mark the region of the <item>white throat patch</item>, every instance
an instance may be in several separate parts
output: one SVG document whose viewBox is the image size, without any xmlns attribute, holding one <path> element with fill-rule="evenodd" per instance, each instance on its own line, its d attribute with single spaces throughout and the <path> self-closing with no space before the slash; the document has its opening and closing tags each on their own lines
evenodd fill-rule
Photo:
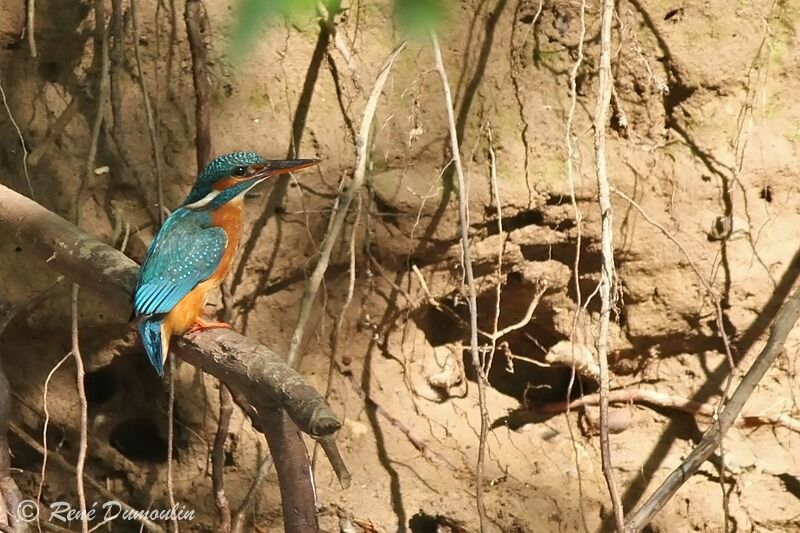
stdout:
<svg viewBox="0 0 800 533">
<path fill-rule="evenodd" d="M 190 204 L 185 205 L 184 208 L 195 209 L 206 206 L 208 204 L 213 200 L 219 195 L 221 191 L 212 190 L 205 196 L 199 200 Z"/>
</svg>

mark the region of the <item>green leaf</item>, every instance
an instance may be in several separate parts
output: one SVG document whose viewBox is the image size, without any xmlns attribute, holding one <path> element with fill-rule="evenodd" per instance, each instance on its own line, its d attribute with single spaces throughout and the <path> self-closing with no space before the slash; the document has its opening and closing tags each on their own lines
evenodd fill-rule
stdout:
<svg viewBox="0 0 800 533">
<path fill-rule="evenodd" d="M 270 25 L 281 20 L 287 20 L 292 21 L 311 16 L 315 13 L 316 0 L 239 0 L 236 10 L 230 44 L 231 54 L 234 58 L 239 58 L 246 54 L 256 41 L 258 37 L 267 31 Z M 323 4 L 329 6 L 333 0 L 323 0 Z"/>
<path fill-rule="evenodd" d="M 401 29 L 411 34 L 426 34 L 437 27 L 443 21 L 445 14 L 445 9 L 443 0 L 395 0 L 395 13 L 399 25 Z"/>
</svg>

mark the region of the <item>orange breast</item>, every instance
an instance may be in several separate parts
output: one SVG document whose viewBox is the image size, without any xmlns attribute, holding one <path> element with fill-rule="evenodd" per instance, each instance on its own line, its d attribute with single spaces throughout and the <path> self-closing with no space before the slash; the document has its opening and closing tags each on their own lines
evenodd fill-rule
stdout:
<svg viewBox="0 0 800 533">
<path fill-rule="evenodd" d="M 212 215 L 212 225 L 225 229 L 228 239 L 227 244 L 219 265 L 217 269 L 211 277 L 199 284 L 174 307 L 165 318 L 163 323 L 164 333 L 168 335 L 185 333 L 195 322 L 196 318 L 202 314 L 209 292 L 219 286 L 229 271 L 241 240 L 242 230 L 243 199 L 236 199 L 216 210 Z"/>
<path fill-rule="evenodd" d="M 229 202 L 214 212 L 212 216 L 212 224 L 225 230 L 228 238 L 227 245 L 219 266 L 216 272 L 207 281 L 215 280 L 216 286 L 218 286 L 228 273 L 231 267 L 240 243 L 242 233 L 243 211 L 243 198 L 238 198 Z"/>
</svg>

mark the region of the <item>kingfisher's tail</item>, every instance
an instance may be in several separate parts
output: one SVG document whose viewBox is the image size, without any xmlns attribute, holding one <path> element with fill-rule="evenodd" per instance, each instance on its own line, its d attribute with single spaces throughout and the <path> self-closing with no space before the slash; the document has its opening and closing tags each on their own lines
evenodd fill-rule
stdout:
<svg viewBox="0 0 800 533">
<path fill-rule="evenodd" d="M 151 363 L 159 375 L 163 377 L 164 371 L 164 362 L 167 360 L 169 337 L 165 335 L 162 329 L 162 322 L 158 320 L 150 318 L 145 318 L 139 322 L 138 327 L 145 350 Z"/>
</svg>

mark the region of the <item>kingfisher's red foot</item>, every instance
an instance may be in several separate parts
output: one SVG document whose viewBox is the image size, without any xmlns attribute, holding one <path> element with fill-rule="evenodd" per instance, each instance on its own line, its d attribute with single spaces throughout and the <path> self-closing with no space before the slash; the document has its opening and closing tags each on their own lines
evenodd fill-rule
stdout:
<svg viewBox="0 0 800 533">
<path fill-rule="evenodd" d="M 201 317 L 197 317 L 195 320 L 195 324 L 188 330 L 188 333 L 194 333 L 194 332 L 217 328 L 232 329 L 231 325 L 227 323 L 218 321 L 210 321 L 206 320 Z"/>
</svg>

